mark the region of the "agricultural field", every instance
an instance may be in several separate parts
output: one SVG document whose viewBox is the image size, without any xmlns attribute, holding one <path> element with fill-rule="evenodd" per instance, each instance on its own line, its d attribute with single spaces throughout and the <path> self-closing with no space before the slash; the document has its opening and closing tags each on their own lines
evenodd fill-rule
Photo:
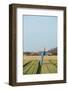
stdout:
<svg viewBox="0 0 68 90">
<path fill-rule="evenodd" d="M 40 65 L 41 57 L 42 56 L 28 56 L 24 55 L 24 56 L 23 60 L 24 58 L 23 63 L 23 74 L 25 75 L 29 74 L 27 75 L 34 74 L 42 74 L 53 73 L 57 73 L 57 56 L 44 56 L 43 63 L 44 64 Z"/>
</svg>

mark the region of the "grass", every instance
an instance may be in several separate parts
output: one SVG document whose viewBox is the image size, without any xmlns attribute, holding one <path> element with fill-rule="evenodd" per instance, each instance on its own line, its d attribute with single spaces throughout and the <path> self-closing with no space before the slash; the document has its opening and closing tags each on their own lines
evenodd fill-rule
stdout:
<svg viewBox="0 0 68 90">
<path fill-rule="evenodd" d="M 31 74 L 40 74 L 53 73 L 57 73 L 57 56 L 48 56 L 44 57 L 43 63 L 44 64 L 40 65 L 41 56 L 24 56 L 23 65 L 23 73 L 24 75 Z"/>
</svg>

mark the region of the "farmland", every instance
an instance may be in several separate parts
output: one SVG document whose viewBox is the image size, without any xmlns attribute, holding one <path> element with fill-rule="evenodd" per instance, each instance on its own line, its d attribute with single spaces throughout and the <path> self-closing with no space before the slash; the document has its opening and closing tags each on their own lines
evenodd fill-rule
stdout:
<svg viewBox="0 0 68 90">
<path fill-rule="evenodd" d="M 34 74 L 42 74 L 53 73 L 57 73 L 57 56 L 44 56 L 43 63 L 44 64 L 40 65 L 41 56 L 28 56 L 24 55 L 24 56 L 23 60 L 24 58 L 23 63 L 23 74 L 25 75 L 29 74 L 27 75 Z"/>
</svg>

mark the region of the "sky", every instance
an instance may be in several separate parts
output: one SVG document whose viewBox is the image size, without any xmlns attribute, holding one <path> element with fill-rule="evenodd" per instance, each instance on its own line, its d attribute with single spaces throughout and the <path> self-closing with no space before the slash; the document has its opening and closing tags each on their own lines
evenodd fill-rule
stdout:
<svg viewBox="0 0 68 90">
<path fill-rule="evenodd" d="M 24 43 L 23 41 L 24 45 L 24 51 L 35 51 L 40 50 L 46 48 L 50 49 L 53 48 L 57 47 L 57 16 L 39 16 L 35 15 L 37 16 L 33 15 L 35 16 L 31 15 L 24 15 L 23 17 L 24 27 L 23 25 L 24 31 L 23 30 L 24 34 Z"/>
</svg>

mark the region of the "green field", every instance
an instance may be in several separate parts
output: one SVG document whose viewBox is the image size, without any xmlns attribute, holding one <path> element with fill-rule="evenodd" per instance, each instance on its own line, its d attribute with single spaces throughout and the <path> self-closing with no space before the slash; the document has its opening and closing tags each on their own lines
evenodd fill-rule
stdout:
<svg viewBox="0 0 68 90">
<path fill-rule="evenodd" d="M 42 74 L 53 73 L 57 73 L 57 56 L 48 56 L 44 57 L 43 63 L 44 64 L 40 65 L 41 56 L 24 56 L 23 65 L 23 74 L 25 75 L 29 74 L 27 75 L 34 74 Z"/>
</svg>

